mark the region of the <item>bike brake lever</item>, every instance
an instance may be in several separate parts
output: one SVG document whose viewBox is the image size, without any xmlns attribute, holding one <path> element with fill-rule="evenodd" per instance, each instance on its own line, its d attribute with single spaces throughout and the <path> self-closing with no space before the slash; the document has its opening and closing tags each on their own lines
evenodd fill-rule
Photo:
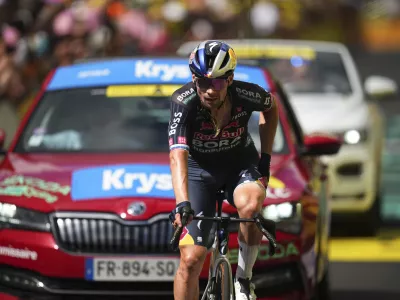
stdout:
<svg viewBox="0 0 400 300">
<path fill-rule="evenodd" d="M 172 237 L 170 241 L 170 246 L 173 251 L 177 251 L 179 249 L 179 245 L 180 237 L 182 233 L 183 229 L 183 227 L 177 227 L 174 232 Z"/>
<path fill-rule="evenodd" d="M 275 222 L 271 220 L 268 220 L 264 218 L 259 214 L 254 218 L 256 224 L 258 228 L 263 234 L 267 239 L 269 243 L 269 252 L 272 257 L 275 253 L 277 246 L 276 239 Z"/>
<path fill-rule="evenodd" d="M 180 227 L 176 228 L 170 241 L 170 245 L 173 251 L 177 251 L 179 249 L 179 245 L 180 237 L 182 233 L 183 229 L 187 224 L 188 223 L 188 219 L 190 216 L 190 214 L 186 213 L 184 213 L 183 212 L 181 221 L 182 227 Z"/>
</svg>

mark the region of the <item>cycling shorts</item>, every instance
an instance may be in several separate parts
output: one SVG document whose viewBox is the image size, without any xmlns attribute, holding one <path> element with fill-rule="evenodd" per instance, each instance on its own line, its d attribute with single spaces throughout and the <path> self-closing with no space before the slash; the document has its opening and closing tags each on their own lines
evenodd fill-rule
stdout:
<svg viewBox="0 0 400 300">
<path fill-rule="evenodd" d="M 222 188 L 225 192 L 226 200 L 234 207 L 233 194 L 235 189 L 238 185 L 249 182 L 257 182 L 262 189 L 264 184 L 260 181 L 261 175 L 257 169 L 258 159 L 258 155 L 252 159 L 248 159 L 238 167 L 237 161 L 235 166 L 230 165 L 210 168 L 201 166 L 195 161 L 189 157 L 188 164 L 188 190 L 191 206 L 197 216 L 206 216 L 213 217 L 216 213 L 217 194 Z M 211 221 L 198 220 L 194 220 L 184 229 L 180 239 L 179 245 L 198 245 L 203 246 L 209 249 L 213 245 L 215 233 L 215 223 Z"/>
</svg>

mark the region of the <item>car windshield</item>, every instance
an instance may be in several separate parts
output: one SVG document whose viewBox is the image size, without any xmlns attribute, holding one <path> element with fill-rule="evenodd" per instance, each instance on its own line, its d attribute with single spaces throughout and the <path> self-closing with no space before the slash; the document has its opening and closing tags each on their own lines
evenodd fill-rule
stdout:
<svg viewBox="0 0 400 300">
<path fill-rule="evenodd" d="M 81 89 L 54 91 L 47 92 L 41 100 L 23 133 L 16 148 L 16 152 L 168 152 L 168 145 L 167 130 L 170 114 L 169 96 L 158 96 L 146 97 L 142 96 L 128 97 L 107 97 L 107 88 L 86 88 Z M 282 153 L 288 150 L 285 141 L 280 125 L 279 126 L 274 145 L 274 153 Z M 249 124 L 249 129 L 258 148 L 260 147 L 258 129 L 258 114 L 254 113 Z"/>
<path fill-rule="evenodd" d="M 295 56 L 279 58 L 261 58 L 256 60 L 264 67 L 270 70 L 273 75 L 282 83 L 287 92 L 296 94 L 301 93 L 331 93 L 348 95 L 352 93 L 351 84 L 345 69 L 341 55 L 333 52 L 315 52 L 312 58 L 303 58 L 299 56 Z M 241 55 L 244 59 L 247 57 Z"/>
</svg>

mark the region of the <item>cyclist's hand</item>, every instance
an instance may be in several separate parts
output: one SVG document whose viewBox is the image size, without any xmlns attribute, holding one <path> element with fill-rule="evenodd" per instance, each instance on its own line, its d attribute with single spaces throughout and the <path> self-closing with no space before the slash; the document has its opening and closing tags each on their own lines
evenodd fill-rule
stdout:
<svg viewBox="0 0 400 300">
<path fill-rule="evenodd" d="M 270 175 L 270 169 L 271 155 L 267 153 L 261 153 L 261 155 L 258 166 L 258 170 L 261 175 L 264 179 L 264 183 L 266 187 L 268 184 L 269 179 Z"/>
<path fill-rule="evenodd" d="M 193 220 L 194 212 L 189 201 L 184 201 L 178 204 L 177 204 L 175 209 L 170 213 L 169 217 L 171 222 L 175 228 L 178 227 L 186 226 L 187 225 Z"/>
</svg>

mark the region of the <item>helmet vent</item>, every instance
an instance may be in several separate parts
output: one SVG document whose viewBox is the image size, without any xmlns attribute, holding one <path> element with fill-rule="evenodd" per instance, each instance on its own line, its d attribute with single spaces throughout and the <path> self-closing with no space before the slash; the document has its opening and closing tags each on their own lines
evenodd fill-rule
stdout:
<svg viewBox="0 0 400 300">
<path fill-rule="evenodd" d="M 226 53 L 223 61 L 220 68 L 224 68 L 227 64 L 229 60 L 229 53 Z"/>
</svg>

